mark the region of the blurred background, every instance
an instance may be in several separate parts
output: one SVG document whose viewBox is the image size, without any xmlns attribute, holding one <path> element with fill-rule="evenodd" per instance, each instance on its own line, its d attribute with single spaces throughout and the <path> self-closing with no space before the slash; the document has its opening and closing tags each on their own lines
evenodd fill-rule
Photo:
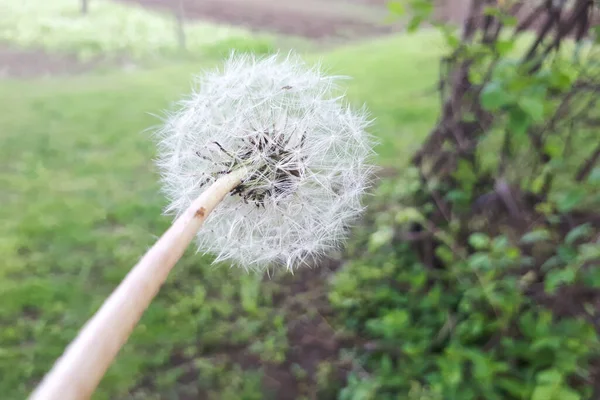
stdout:
<svg viewBox="0 0 600 400">
<path fill-rule="evenodd" d="M 599 399 L 600 259 L 600 67 L 598 1 L 430 0 L 0 0 L 0 381 L 0 398 L 24 399 L 86 321 L 171 220 L 160 213 L 167 202 L 160 192 L 154 160 L 156 148 L 148 129 L 161 123 L 159 114 L 191 89 L 193 75 L 219 64 L 232 50 L 264 54 L 295 49 L 311 63 L 319 62 L 331 73 L 349 75 L 347 95 L 356 106 L 365 103 L 376 119 L 372 132 L 378 138 L 377 177 L 364 220 L 357 223 L 347 247 L 313 269 L 257 275 L 217 264 L 191 250 L 182 259 L 100 385 L 96 399 L 380 399 L 447 400 L 512 399 L 553 400 Z"/>
</svg>

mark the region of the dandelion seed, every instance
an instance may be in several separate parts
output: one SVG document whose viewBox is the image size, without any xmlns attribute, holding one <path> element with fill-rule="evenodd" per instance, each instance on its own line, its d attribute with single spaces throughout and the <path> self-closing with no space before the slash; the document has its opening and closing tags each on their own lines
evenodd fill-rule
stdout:
<svg viewBox="0 0 600 400">
<path fill-rule="evenodd" d="M 232 55 L 221 71 L 211 71 L 199 77 L 197 90 L 180 103 L 177 111 L 169 115 L 164 126 L 159 130 L 160 166 L 165 192 L 171 202 L 165 211 L 179 216 L 207 186 L 218 178 L 243 166 L 251 171 L 209 218 L 197 237 L 198 251 L 214 254 L 219 261 L 229 261 L 243 267 L 261 269 L 277 264 L 292 268 L 309 263 L 338 246 L 344 239 L 349 226 L 363 209 L 359 198 L 367 187 L 371 169 L 366 162 L 372 153 L 372 139 L 365 131 L 370 122 L 364 110 L 354 111 L 344 103 L 344 98 L 336 95 L 338 77 L 324 75 L 318 67 L 309 67 L 296 56 L 257 58 L 245 55 Z"/>
</svg>

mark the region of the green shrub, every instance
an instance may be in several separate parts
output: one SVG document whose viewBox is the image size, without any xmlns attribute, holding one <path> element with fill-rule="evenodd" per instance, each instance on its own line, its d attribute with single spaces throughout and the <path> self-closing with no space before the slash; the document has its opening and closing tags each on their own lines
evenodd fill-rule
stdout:
<svg viewBox="0 0 600 400">
<path fill-rule="evenodd" d="M 438 268 L 425 267 L 420 261 L 412 245 L 404 239 L 410 222 L 424 218 L 416 209 L 398 204 L 409 204 L 419 186 L 416 173 L 408 171 L 403 179 L 389 180 L 382 184 L 374 201 L 371 219 L 358 233 L 351 250 L 356 259 L 337 274 L 329 297 L 332 304 L 339 312 L 345 328 L 363 345 L 356 348 L 356 367 L 341 395 L 342 399 L 417 399 L 421 400 L 520 399 L 549 400 L 591 398 L 588 371 L 590 360 L 598 354 L 599 344 L 594 327 L 581 317 L 560 318 L 527 294 L 531 285 L 543 283 L 550 292 L 558 282 L 573 284 L 589 280 L 584 273 L 572 275 L 555 269 L 538 283 L 535 276 L 517 273 L 531 262 L 506 236 L 489 237 L 480 232 L 470 235 L 471 254 L 451 246 L 439 245 L 437 257 L 444 263 Z M 591 251 L 589 243 L 567 248 L 559 254 L 573 254 L 572 260 L 580 262 L 590 254 L 597 258 L 598 244 Z M 587 231 L 581 227 L 566 241 L 572 243 Z M 532 241 L 545 236 L 538 232 L 522 239 Z"/>
<path fill-rule="evenodd" d="M 461 40 L 452 27 L 438 24 L 451 51 L 444 61 L 440 82 L 443 103 L 441 117 L 412 163 L 419 169 L 402 172 L 403 178 L 384 181 L 373 201 L 372 214 L 358 233 L 352 251 L 353 261 L 337 275 L 329 298 L 345 327 L 354 338 L 356 356 L 353 372 L 341 394 L 342 399 L 536 400 L 591 399 L 597 379 L 592 363 L 597 364 L 599 352 L 597 308 L 600 247 L 597 209 L 600 150 L 597 131 L 598 66 L 597 47 L 592 40 L 575 44 L 566 37 L 567 27 L 561 26 L 552 41 L 544 40 L 548 30 L 541 29 L 525 52 L 517 46 L 523 35 L 512 29 L 517 21 L 501 7 L 479 7 L 485 2 L 472 2 L 472 19 Z M 433 8 L 428 0 L 411 0 L 411 30 L 428 18 Z M 570 29 L 587 29 L 587 21 L 583 12 L 568 22 Z M 580 10 L 593 6 L 591 2 L 577 1 Z M 398 2 L 393 3 L 392 12 L 403 12 Z"/>
</svg>

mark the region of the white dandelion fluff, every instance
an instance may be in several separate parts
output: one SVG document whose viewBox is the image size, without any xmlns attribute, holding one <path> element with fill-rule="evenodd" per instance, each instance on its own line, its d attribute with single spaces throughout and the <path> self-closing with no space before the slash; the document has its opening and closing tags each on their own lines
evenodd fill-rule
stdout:
<svg viewBox="0 0 600 400">
<path fill-rule="evenodd" d="M 233 55 L 221 70 L 212 71 L 198 78 L 198 89 L 180 103 L 179 109 L 169 115 L 164 126 L 159 131 L 159 165 L 166 195 L 171 200 L 166 212 L 179 215 L 187 209 L 195 198 L 220 177 L 244 167 L 248 172 L 242 181 L 207 219 L 203 228 L 197 236 L 198 251 L 216 254 L 216 261 L 228 260 L 247 268 L 262 268 L 275 264 L 285 265 L 289 269 L 310 262 L 338 246 L 345 237 L 349 226 L 362 210 L 361 197 L 367 186 L 371 170 L 367 160 L 372 153 L 372 141 L 366 130 L 370 122 L 365 110 L 355 111 L 345 104 L 342 96 L 335 96 L 337 77 L 324 75 L 318 67 L 309 67 L 296 56 L 257 58 L 245 55 Z"/>
</svg>

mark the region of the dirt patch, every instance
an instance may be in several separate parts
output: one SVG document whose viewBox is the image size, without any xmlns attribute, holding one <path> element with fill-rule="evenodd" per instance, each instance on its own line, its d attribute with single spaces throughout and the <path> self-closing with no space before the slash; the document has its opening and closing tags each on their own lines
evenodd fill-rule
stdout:
<svg viewBox="0 0 600 400">
<path fill-rule="evenodd" d="M 359 1 L 332 1 L 318 2 L 311 0 L 299 4 L 293 0 L 278 1 L 272 0 L 204 0 L 200 2 L 193 0 L 118 0 L 123 2 L 136 4 L 170 13 L 182 12 L 184 19 L 190 20 L 197 19 L 243 26 L 252 29 L 263 31 L 269 31 L 314 39 L 320 39 L 328 37 L 358 37 L 371 36 L 391 32 L 392 28 L 384 23 L 385 9 L 381 6 L 382 1 L 365 0 Z"/>
<path fill-rule="evenodd" d="M 0 78 L 5 77 L 32 78 L 31 77 L 51 75 L 71 75 L 84 73 L 98 67 L 101 61 L 80 62 L 75 56 L 50 54 L 42 51 L 18 49 L 0 45 Z"/>
<path fill-rule="evenodd" d="M 282 290 L 274 300 L 274 305 L 285 312 L 289 347 L 285 362 L 280 365 L 266 365 L 263 385 L 266 391 L 274 394 L 274 399 L 291 400 L 303 397 L 312 399 L 321 398 L 324 391 L 330 390 L 345 381 L 347 375 L 351 368 L 349 364 L 340 359 L 339 352 L 343 347 L 348 345 L 336 330 L 332 326 L 329 321 L 333 319 L 333 312 L 327 298 L 329 279 L 340 266 L 340 261 L 330 260 L 323 263 L 316 269 L 304 269 L 292 276 L 286 276 L 282 283 Z M 303 376 L 298 376 L 298 370 L 302 371 Z M 327 385 L 323 385 L 322 379 L 327 380 Z"/>
<path fill-rule="evenodd" d="M 173 14 L 180 14 L 187 20 L 198 19 L 243 26 L 247 28 L 262 31 L 268 31 L 320 40 L 335 37 L 355 39 L 391 33 L 403 29 L 398 24 L 390 25 L 385 22 L 388 13 L 387 6 L 388 0 L 304 0 L 300 2 L 293 0 L 205 0 L 201 1 L 191 0 L 115 0 L 135 4 Z M 471 0 L 439 0 L 435 7 L 435 16 L 441 20 L 459 23 L 464 22 L 470 6 Z"/>
</svg>

